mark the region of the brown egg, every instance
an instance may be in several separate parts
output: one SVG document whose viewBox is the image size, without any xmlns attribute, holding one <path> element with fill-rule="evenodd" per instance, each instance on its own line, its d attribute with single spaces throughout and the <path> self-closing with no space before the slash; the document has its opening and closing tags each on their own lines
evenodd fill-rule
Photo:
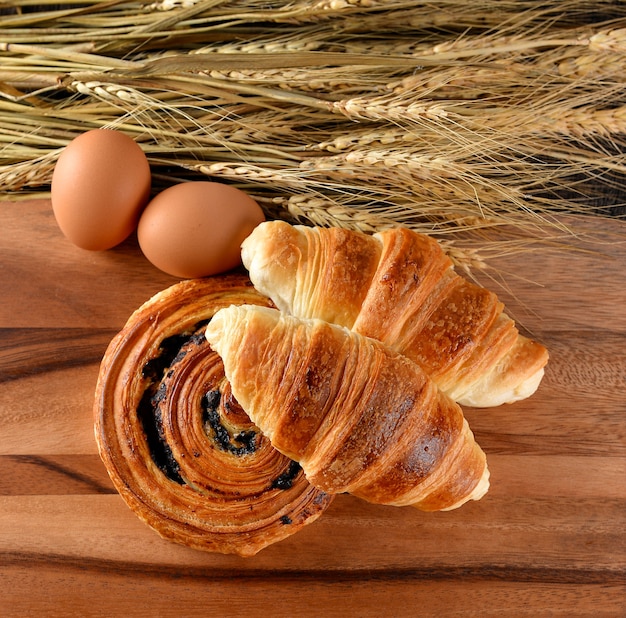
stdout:
<svg viewBox="0 0 626 618">
<path fill-rule="evenodd" d="M 259 205 L 249 195 L 234 187 L 221 183 L 200 181 L 177 184 L 162 191 L 147 205 L 140 218 L 137 231 L 138 241 L 143 252 L 151 263 L 166 273 L 183 278 L 194 278 L 214 275 L 237 267 L 241 262 L 241 243 L 265 217 Z"/>
<path fill-rule="evenodd" d="M 88 131 L 71 141 L 60 156 L 54 170 L 51 187 L 52 208 L 58 224 L 65 236 L 74 244 L 87 250 L 105 250 L 117 245 L 130 235 L 135 228 L 140 214 L 150 197 L 151 177 L 149 163 L 144 153 L 131 137 L 118 131 L 102 129 Z"/>
</svg>

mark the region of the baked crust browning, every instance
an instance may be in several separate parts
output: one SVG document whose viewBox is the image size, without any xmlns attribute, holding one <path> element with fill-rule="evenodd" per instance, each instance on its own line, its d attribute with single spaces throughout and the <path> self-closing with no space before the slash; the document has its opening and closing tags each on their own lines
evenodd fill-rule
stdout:
<svg viewBox="0 0 626 618">
<path fill-rule="evenodd" d="M 242 244 L 242 259 L 256 288 L 274 300 L 281 310 L 302 318 L 318 318 L 347 327 L 363 335 L 377 339 L 420 365 L 445 393 L 463 405 L 484 407 L 510 403 L 529 396 L 537 388 L 548 360 L 547 349 L 537 342 L 532 345 L 521 335 L 495 294 L 456 274 L 449 258 L 434 239 L 405 228 L 395 228 L 372 235 L 335 228 L 292 226 L 282 221 L 268 221 L 259 226 Z"/>
<path fill-rule="evenodd" d="M 485 455 L 476 443 L 459 406 L 441 392 L 418 365 L 375 340 L 321 320 L 302 320 L 273 309 L 243 305 L 219 311 L 207 328 L 207 338 L 223 359 L 226 374 L 237 398 L 250 416 L 277 449 L 299 462 L 312 484 L 329 493 L 350 492 L 370 502 L 400 506 L 412 505 L 425 510 L 443 510 L 457 507 L 468 500 L 480 498 L 488 488 L 488 473 Z"/>
<path fill-rule="evenodd" d="M 271 306 L 271 302 L 253 289 L 246 275 L 233 274 L 206 279 L 184 281 L 158 294 L 137 310 L 110 344 L 102 360 L 94 407 L 96 440 L 101 457 L 118 492 L 136 515 L 163 537 L 196 549 L 249 556 L 269 545 L 290 536 L 315 519 L 327 508 L 333 497 L 310 485 L 299 466 L 276 450 L 252 422 L 233 396 L 221 359 L 204 338 L 205 327 L 220 308 L 243 303 Z"/>
</svg>

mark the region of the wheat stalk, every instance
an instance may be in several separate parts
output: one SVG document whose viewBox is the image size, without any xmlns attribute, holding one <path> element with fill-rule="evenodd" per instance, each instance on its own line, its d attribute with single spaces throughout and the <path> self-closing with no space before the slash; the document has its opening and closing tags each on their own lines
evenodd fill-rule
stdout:
<svg viewBox="0 0 626 618">
<path fill-rule="evenodd" d="M 39 158 L 11 165 L 0 166 L 0 178 L 2 178 L 2 186 L 4 191 L 18 192 L 23 188 L 29 186 L 37 187 L 42 186 L 49 185 L 51 181 L 58 154 L 54 153 L 55 154 L 45 155 Z"/>
<path fill-rule="evenodd" d="M 301 222 L 350 227 L 369 232 L 400 224 L 436 235 L 449 244 L 451 256 L 470 270 L 481 267 L 486 255 L 522 250 L 536 243 L 562 242 L 571 232 L 552 216 L 560 212 L 592 212 L 584 201 L 585 185 L 600 177 L 625 178 L 626 92 L 624 81 L 626 9 L 622 2 L 570 0 L 538 7 L 536 2 L 520 0 L 479 0 L 470 5 L 459 0 L 443 0 L 437 4 L 378 0 L 164 0 L 151 2 L 95 3 L 79 7 L 69 0 L 49 4 L 48 10 L 32 10 L 32 0 L 16 0 L 0 18 L 0 188 L 6 196 L 15 197 L 44 189 L 62 147 L 87 128 L 112 127 L 125 131 L 141 144 L 153 168 L 157 189 L 175 181 L 209 178 L 231 183 L 252 193 L 270 215 Z M 467 235 L 507 228 L 516 238 L 491 246 L 484 236 L 479 253 L 466 245 Z"/>
</svg>

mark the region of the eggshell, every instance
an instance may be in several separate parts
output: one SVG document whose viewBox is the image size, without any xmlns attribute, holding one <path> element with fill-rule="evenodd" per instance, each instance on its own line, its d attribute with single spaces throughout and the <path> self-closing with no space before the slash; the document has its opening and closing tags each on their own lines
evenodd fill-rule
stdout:
<svg viewBox="0 0 626 618">
<path fill-rule="evenodd" d="M 241 243 L 265 217 L 261 208 L 250 196 L 235 187 L 221 183 L 200 181 L 177 184 L 167 188 L 152 199 L 141 215 L 137 230 L 138 241 L 144 254 L 151 263 L 166 273 L 183 278 L 193 278 L 214 275 L 237 267 L 241 262 Z"/>
<path fill-rule="evenodd" d="M 64 235 L 77 246 L 90 250 L 105 250 L 119 244 L 134 231 L 140 214 L 150 197 L 151 175 L 149 163 L 144 153 L 131 137 L 119 131 L 104 129 L 97 129 L 85 132 L 70 142 L 60 156 L 54 169 L 51 187 L 52 208 L 57 222 Z"/>
</svg>

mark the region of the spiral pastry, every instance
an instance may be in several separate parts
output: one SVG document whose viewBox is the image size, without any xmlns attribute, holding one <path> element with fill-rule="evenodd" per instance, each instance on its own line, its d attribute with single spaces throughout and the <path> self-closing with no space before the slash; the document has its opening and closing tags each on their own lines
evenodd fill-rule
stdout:
<svg viewBox="0 0 626 618">
<path fill-rule="evenodd" d="M 117 491 L 136 515 L 163 537 L 196 549 L 249 556 L 287 537 L 319 517 L 333 498 L 308 484 L 299 465 L 275 450 L 238 404 L 225 377 L 221 359 L 204 338 L 205 327 L 220 308 L 242 304 L 270 306 L 272 302 L 254 290 L 246 275 L 236 273 L 208 279 L 185 280 L 159 293 L 135 311 L 109 345 L 101 363 L 94 406 L 96 439 L 101 457 Z"/>
</svg>

